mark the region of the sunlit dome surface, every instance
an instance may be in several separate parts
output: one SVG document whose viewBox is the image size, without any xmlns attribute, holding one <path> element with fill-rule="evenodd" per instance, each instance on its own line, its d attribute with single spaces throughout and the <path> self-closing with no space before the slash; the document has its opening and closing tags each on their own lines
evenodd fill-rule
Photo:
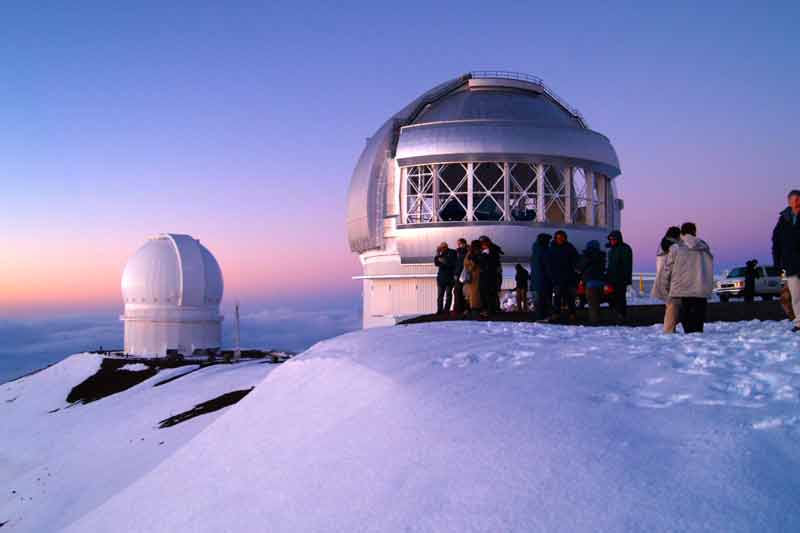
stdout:
<svg viewBox="0 0 800 533">
<path fill-rule="evenodd" d="M 214 256 L 197 240 L 187 235 L 171 234 L 160 234 L 150 238 L 130 259 L 125 267 L 122 279 L 122 292 L 125 303 L 189 306 L 215 305 L 220 303 L 223 293 L 223 280 L 221 270 Z"/>
<path fill-rule="evenodd" d="M 122 278 L 122 292 L 125 308 L 121 318 L 125 324 L 125 353 L 148 357 L 165 356 L 172 351 L 184 355 L 191 355 L 197 350 L 218 350 L 221 346 L 221 317 L 219 309 L 223 293 L 223 280 L 220 267 L 213 255 L 196 239 L 188 235 L 166 233 L 153 236 L 135 252 L 125 267 Z"/>
</svg>

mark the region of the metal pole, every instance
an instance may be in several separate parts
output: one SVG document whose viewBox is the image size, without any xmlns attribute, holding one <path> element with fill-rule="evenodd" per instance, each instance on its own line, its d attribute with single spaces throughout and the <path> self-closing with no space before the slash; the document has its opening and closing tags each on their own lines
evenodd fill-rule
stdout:
<svg viewBox="0 0 800 533">
<path fill-rule="evenodd" d="M 239 305 L 238 300 L 235 305 L 235 340 L 234 357 L 234 361 L 239 361 L 241 357 L 240 342 L 240 318 Z"/>
</svg>

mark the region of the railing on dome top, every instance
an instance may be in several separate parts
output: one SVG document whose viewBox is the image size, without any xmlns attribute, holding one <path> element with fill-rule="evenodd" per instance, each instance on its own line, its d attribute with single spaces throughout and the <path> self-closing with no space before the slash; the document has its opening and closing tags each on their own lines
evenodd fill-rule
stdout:
<svg viewBox="0 0 800 533">
<path fill-rule="evenodd" d="M 524 73 L 511 71 L 493 70 L 479 70 L 469 72 L 472 78 L 505 79 L 523 81 L 539 85 L 546 94 L 579 120 L 584 127 L 588 128 L 587 122 L 579 110 L 571 106 L 561 97 L 546 85 L 544 83 L 542 78 Z"/>
</svg>

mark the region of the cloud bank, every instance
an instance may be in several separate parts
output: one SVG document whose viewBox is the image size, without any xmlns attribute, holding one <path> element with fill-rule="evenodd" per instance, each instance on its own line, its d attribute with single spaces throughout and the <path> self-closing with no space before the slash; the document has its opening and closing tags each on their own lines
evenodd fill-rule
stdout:
<svg viewBox="0 0 800 533">
<path fill-rule="evenodd" d="M 123 326 L 117 314 L 104 313 L 100 314 L 72 315 L 31 320 L 20 320 L 12 319 L 0 320 L 0 383 L 10 380 L 58 361 L 73 353 L 96 349 L 101 346 L 105 349 L 121 349 L 123 345 Z M 314 310 L 283 307 L 269 308 L 241 315 L 241 346 L 248 348 L 267 348 L 300 352 L 317 342 L 361 327 L 361 311 L 357 306 Z M 223 345 L 229 347 L 233 345 L 234 333 L 234 322 L 233 313 L 226 310 L 223 326 Z"/>
</svg>

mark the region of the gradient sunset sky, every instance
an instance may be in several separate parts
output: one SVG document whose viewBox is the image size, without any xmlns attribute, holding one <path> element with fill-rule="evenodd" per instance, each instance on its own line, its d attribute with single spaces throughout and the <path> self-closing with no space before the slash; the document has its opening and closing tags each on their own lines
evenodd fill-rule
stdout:
<svg viewBox="0 0 800 533">
<path fill-rule="evenodd" d="M 789 188 L 800 188 L 800 35 L 800 9 L 796 2 L 645 3 L 429 2 L 312 3 L 296 2 L 131 2 L 126 5 L 80 1 L 68 3 L 4 3 L 0 8 L 0 184 L 0 317 L 38 316 L 55 313 L 121 309 L 120 276 L 127 258 L 154 232 L 188 233 L 198 238 L 217 256 L 225 275 L 227 304 L 238 298 L 252 308 L 358 302 L 361 286 L 349 278 L 360 270 L 346 243 L 344 205 L 350 174 L 366 140 L 388 116 L 437 83 L 472 69 L 508 69 L 537 75 L 585 115 L 591 127 L 611 138 L 624 170 L 617 184 L 625 201 L 622 230 L 635 249 L 637 270 L 652 270 L 656 245 L 666 226 L 695 220 L 723 268 L 753 257 L 768 261 L 770 231 Z"/>
</svg>

